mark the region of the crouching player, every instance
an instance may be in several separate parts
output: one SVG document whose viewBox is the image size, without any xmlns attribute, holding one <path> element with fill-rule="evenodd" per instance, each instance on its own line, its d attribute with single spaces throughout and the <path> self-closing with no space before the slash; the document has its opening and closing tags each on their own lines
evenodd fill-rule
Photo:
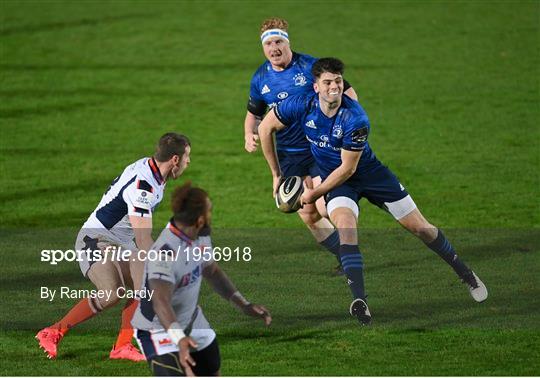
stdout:
<svg viewBox="0 0 540 378">
<path fill-rule="evenodd" d="M 245 314 L 263 319 L 266 325 L 271 324 L 271 315 L 265 307 L 248 302 L 237 290 L 234 285 L 213 259 L 211 254 L 200 252 L 213 248 L 209 234 L 212 205 L 207 193 L 187 183 L 175 190 L 172 200 L 173 217 L 152 247 L 152 251 L 158 251 L 157 258 L 146 261 L 145 268 L 143 290 L 153 291 L 152 299 L 142 299 L 132 321 L 137 340 L 146 357 L 150 368 L 155 376 L 215 376 L 219 375 L 220 357 L 216 336 L 197 303 L 203 276 L 218 294 L 235 305 Z"/>
<path fill-rule="evenodd" d="M 139 259 L 138 250 L 147 251 L 153 243 L 152 234 L 152 216 L 155 209 L 162 200 L 165 187 L 167 181 L 177 179 L 189 165 L 191 146 L 188 137 L 175 133 L 167 133 L 160 138 L 154 156 L 141 159 L 130 165 L 115 179 L 102 197 L 101 201 L 80 230 L 76 242 L 76 251 L 93 252 L 88 255 L 84 252 L 79 263 L 82 274 L 90 280 L 100 292 L 110 294 L 106 296 L 85 298 L 80 300 L 64 317 L 54 324 L 39 331 L 36 336 L 40 346 L 51 360 L 56 358 L 58 345 L 71 328 L 86 321 L 118 303 L 120 299 L 117 294 L 121 288 L 139 288 L 142 284 L 144 262 Z M 137 307 L 138 299 L 129 299 L 122 312 L 121 330 L 110 354 L 110 359 L 124 359 L 141 362 L 145 358 L 131 343 L 133 332 L 130 322 Z M 131 261 L 113 261 L 112 253 L 108 253 L 110 247 L 120 247 L 121 251 L 132 251 Z"/>
</svg>

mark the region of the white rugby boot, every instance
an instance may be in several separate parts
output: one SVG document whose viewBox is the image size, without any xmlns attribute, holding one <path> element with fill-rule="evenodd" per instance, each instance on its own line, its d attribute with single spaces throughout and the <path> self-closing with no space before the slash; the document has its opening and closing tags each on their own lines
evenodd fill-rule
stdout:
<svg viewBox="0 0 540 378">
<path fill-rule="evenodd" d="M 476 302 L 480 303 L 486 300 L 488 296 L 488 292 L 486 286 L 471 269 L 470 273 L 462 277 L 462 281 L 467 284 L 470 294 Z"/>
</svg>

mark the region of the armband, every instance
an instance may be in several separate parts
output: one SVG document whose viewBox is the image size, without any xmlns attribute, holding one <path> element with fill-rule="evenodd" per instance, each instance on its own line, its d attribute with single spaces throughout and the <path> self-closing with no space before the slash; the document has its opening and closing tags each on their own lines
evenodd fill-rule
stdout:
<svg viewBox="0 0 540 378">
<path fill-rule="evenodd" d="M 167 333 L 171 338 L 171 339 L 174 344 L 178 344 L 180 340 L 186 336 L 182 329 L 180 328 L 180 324 L 177 322 L 173 322 L 169 327 L 168 331 L 167 329 Z"/>
<path fill-rule="evenodd" d="M 265 102 L 261 101 L 255 100 L 250 97 L 247 106 L 247 110 L 251 113 L 258 117 L 262 118 L 265 114 L 267 106 Z"/>
</svg>

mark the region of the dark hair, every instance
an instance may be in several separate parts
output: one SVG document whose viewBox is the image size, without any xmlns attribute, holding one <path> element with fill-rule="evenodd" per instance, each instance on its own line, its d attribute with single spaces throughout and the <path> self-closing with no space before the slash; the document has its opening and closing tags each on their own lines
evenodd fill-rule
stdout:
<svg viewBox="0 0 540 378">
<path fill-rule="evenodd" d="M 208 202 L 208 194 L 202 189 L 196 187 L 192 187 L 190 181 L 188 181 L 183 185 L 176 188 L 172 196 L 172 208 L 174 220 L 184 225 L 189 226 L 194 225 L 199 217 L 207 212 Z"/>
<path fill-rule="evenodd" d="M 328 72 L 335 74 L 343 75 L 345 67 L 344 63 L 340 60 L 336 58 L 328 57 L 330 58 L 321 58 L 315 62 L 312 68 L 312 74 L 316 79 L 320 77 L 323 73 Z"/>
<path fill-rule="evenodd" d="M 185 154 L 186 147 L 191 145 L 189 140 L 186 136 L 176 133 L 171 132 L 165 134 L 159 139 L 154 157 L 156 161 L 160 162 L 164 162 L 168 161 L 175 155 L 181 157 Z"/>
</svg>

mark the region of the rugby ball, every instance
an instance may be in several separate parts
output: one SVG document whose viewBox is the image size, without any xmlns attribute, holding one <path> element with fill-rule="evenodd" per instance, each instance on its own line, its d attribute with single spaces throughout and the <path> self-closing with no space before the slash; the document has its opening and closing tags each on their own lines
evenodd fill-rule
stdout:
<svg viewBox="0 0 540 378">
<path fill-rule="evenodd" d="M 277 208 L 281 211 L 285 213 L 292 213 L 298 211 L 301 207 L 300 198 L 304 191 L 303 182 L 302 178 L 298 176 L 290 176 L 285 179 L 280 185 L 277 192 L 275 197 L 276 203 Z"/>
</svg>

